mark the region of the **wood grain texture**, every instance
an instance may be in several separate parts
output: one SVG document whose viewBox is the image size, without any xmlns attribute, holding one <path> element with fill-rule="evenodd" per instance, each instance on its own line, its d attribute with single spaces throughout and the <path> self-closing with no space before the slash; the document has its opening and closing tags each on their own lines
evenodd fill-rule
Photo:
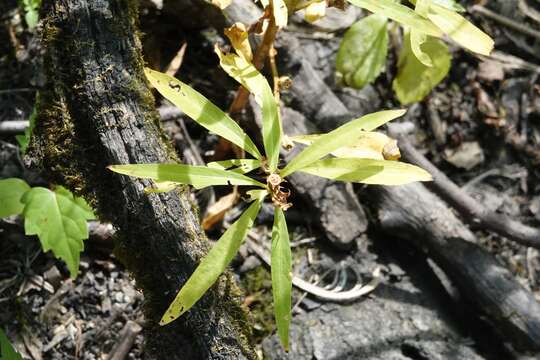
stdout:
<svg viewBox="0 0 540 360">
<path fill-rule="evenodd" d="M 158 327 L 158 321 L 182 284 L 186 281 L 208 248 L 208 242 L 199 224 L 196 208 L 188 191 L 148 195 L 143 190 L 150 182 L 116 174 L 106 170 L 106 166 L 113 164 L 168 162 L 178 161 L 161 129 L 153 98 L 143 74 L 143 65 L 137 27 L 137 2 L 129 0 L 45 0 L 43 6 L 43 44 L 45 53 L 44 66 L 47 83 L 40 96 L 37 126 L 33 140 L 31 154 L 53 182 L 66 185 L 72 190 L 85 196 L 96 208 L 101 220 L 112 222 L 119 230 L 116 246 L 116 254 L 132 273 L 145 297 L 147 347 L 146 356 L 152 359 L 252 359 L 257 358 L 248 340 L 250 330 L 240 300 L 241 294 L 231 276 L 225 274 L 192 310 L 169 326 Z"/>
</svg>

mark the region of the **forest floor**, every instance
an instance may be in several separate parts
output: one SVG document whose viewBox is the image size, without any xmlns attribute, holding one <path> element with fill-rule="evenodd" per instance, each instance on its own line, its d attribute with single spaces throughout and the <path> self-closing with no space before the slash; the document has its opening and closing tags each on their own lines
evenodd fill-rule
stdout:
<svg viewBox="0 0 540 360">
<path fill-rule="evenodd" d="M 453 62 L 450 74 L 424 101 L 410 106 L 404 121 L 414 122 L 416 145 L 435 165 L 488 209 L 538 228 L 540 222 L 540 42 L 477 14 L 471 18 L 495 39 L 497 52 L 515 57 L 510 66 L 494 59 L 480 59 L 458 48 L 452 48 Z M 72 281 L 64 264 L 49 253 L 42 253 L 38 238 L 25 236 L 20 218 L 0 219 L 0 325 L 27 359 L 106 359 L 126 337 L 134 343 L 125 358 L 141 359 L 143 335 L 134 323 L 144 326 L 143 299 L 129 275 L 115 258 L 109 227 L 93 232 L 82 256 L 80 275 Z M 467 320 L 467 312 L 450 300 L 445 289 L 433 274 L 433 264 L 407 244 L 393 242 L 373 227 L 356 240 L 352 249 L 341 251 L 325 240 L 325 234 L 309 220 L 310 206 L 302 199 L 293 199 L 295 206 L 286 214 L 291 224 L 295 271 L 308 281 L 318 274 L 322 286 L 349 288 L 357 281 L 367 281 L 375 265 L 384 268 L 383 283 L 369 296 L 365 306 L 379 307 L 390 312 L 411 311 L 411 307 L 397 307 L 382 300 L 385 296 L 425 307 L 433 312 L 417 315 L 430 327 L 450 321 L 452 335 L 465 343 L 462 358 L 470 351 L 475 357 L 491 359 L 508 358 L 499 342 L 482 321 Z M 179 28 L 179 20 L 150 6 L 143 8 L 141 21 L 145 57 L 150 67 L 164 70 L 183 45 L 187 44 L 177 76 L 195 87 L 225 110 L 234 96 L 236 86 L 219 68 L 213 49 L 214 42 L 225 43 L 224 38 L 212 28 L 192 30 Z M 38 34 L 25 28 L 16 0 L 2 2 L 0 31 L 0 122 L 27 120 L 32 112 L 36 93 L 43 82 L 40 70 Z M 342 101 L 362 103 L 372 111 L 400 107 L 391 89 L 397 49 L 392 47 L 386 71 L 375 83 L 361 90 L 343 89 L 334 83 L 335 55 L 341 38 L 348 25 L 335 19 L 314 27 L 295 17 L 287 32 L 299 40 L 328 86 L 342 95 Z M 281 358 L 275 345 L 269 270 L 257 255 L 245 245 L 232 265 L 246 292 L 245 302 L 251 310 L 254 322 L 254 333 L 260 352 L 273 359 Z M 540 255 L 538 250 L 520 245 L 486 230 L 474 229 L 478 242 L 507 267 L 520 283 L 540 300 Z M 217 138 L 208 135 L 188 119 L 176 116 L 163 122 L 166 132 L 185 162 L 208 161 L 213 157 Z M 293 341 L 301 342 L 305 324 L 332 322 L 325 314 L 338 314 L 335 318 L 347 323 L 347 305 L 327 303 L 295 290 L 293 304 L 298 303 L 294 311 Z M 0 178 L 19 177 L 36 186 L 49 186 L 34 169 L 27 169 L 14 134 L 0 134 Z M 432 358 L 418 352 L 417 339 L 401 342 L 399 358 L 419 359 Z M 201 214 L 227 191 L 194 193 L 201 207 Z M 264 210 L 254 236 L 264 240 L 270 230 L 270 217 Z M 311 351 L 316 359 L 345 358 L 320 347 Z M 524 13 L 509 13 L 495 1 L 491 6 L 504 15 L 523 21 Z M 221 221 L 208 232 L 211 239 L 217 239 L 223 230 Z M 362 204 L 369 203 L 361 187 L 357 187 Z M 363 15 L 349 11 L 347 17 L 355 20 Z M 339 337 L 347 337 L 346 333 L 328 329 Z M 236 212 L 234 208 L 224 219 L 231 220 Z M 386 356 L 370 354 L 373 359 Z M 528 18 L 538 29 L 540 24 Z M 318 337 L 326 345 L 322 332 Z M 193 146 L 185 146 L 189 138 Z M 355 357 L 352 349 L 347 356 Z"/>
</svg>

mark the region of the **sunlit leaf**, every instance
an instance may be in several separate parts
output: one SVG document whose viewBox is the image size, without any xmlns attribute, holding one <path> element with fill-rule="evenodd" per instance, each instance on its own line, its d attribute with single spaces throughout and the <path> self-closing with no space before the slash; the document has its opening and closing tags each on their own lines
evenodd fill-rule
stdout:
<svg viewBox="0 0 540 360">
<path fill-rule="evenodd" d="M 350 158 L 360 158 L 382 160 L 396 160 L 400 158 L 399 150 L 395 145 L 395 140 L 382 133 L 376 132 L 362 132 L 354 143 L 348 146 L 341 147 L 331 152 L 331 154 L 337 157 Z M 310 145 L 322 135 L 303 135 L 291 137 L 293 141 L 301 144 Z"/>
<path fill-rule="evenodd" d="M 160 181 L 167 181 L 184 184 L 189 184 L 198 189 L 214 185 L 247 185 L 265 187 L 263 184 L 246 176 L 235 172 L 203 166 L 195 166 L 180 164 L 132 164 L 130 165 L 114 165 L 107 167 L 111 170 L 118 173 L 136 177 L 153 179 Z"/>
<path fill-rule="evenodd" d="M 228 140 L 251 154 L 256 158 L 261 159 L 262 157 L 260 153 L 252 141 L 236 122 L 201 94 L 177 79 L 166 74 L 146 68 L 145 73 L 150 83 L 168 100 L 180 108 L 183 112 L 202 126 L 220 136 Z"/>
<path fill-rule="evenodd" d="M 289 329 L 291 318 L 291 302 L 292 280 L 291 249 L 290 250 L 289 236 L 286 221 L 283 210 L 276 206 L 274 214 L 274 222 L 272 230 L 271 272 L 275 317 L 277 328 L 277 332 L 284 348 L 288 351 L 289 343 Z"/>
<path fill-rule="evenodd" d="M 287 25 L 288 17 L 288 10 L 284 0 L 271 0 L 273 13 L 274 18 L 276 26 L 279 28 L 283 28 Z"/>
<path fill-rule="evenodd" d="M 390 185 L 400 185 L 416 181 L 431 181 L 432 177 L 428 172 L 416 166 L 402 162 L 382 160 L 362 159 L 332 158 L 316 161 L 310 165 L 299 170 L 299 171 L 326 178 L 343 181 L 369 184 Z"/>
<path fill-rule="evenodd" d="M 5 333 L 4 333 L 2 329 L 0 329 L 0 360 L 23 360 L 21 354 L 16 351 L 11 344 Z"/>
<path fill-rule="evenodd" d="M 229 39 L 233 47 L 238 55 L 243 57 L 247 61 L 251 61 L 253 56 L 251 48 L 249 41 L 249 35 L 247 29 L 243 23 L 237 22 L 230 27 L 224 29 L 224 33 Z"/>
<path fill-rule="evenodd" d="M 343 37 L 336 59 L 336 69 L 339 75 L 343 80 L 345 84 L 357 88 L 361 88 L 376 79 L 383 70 L 386 62 L 388 43 L 387 18 L 381 15 L 374 14 L 360 20 L 349 28 Z"/>
<path fill-rule="evenodd" d="M 268 195 L 268 191 L 265 189 L 254 189 L 246 192 L 246 194 L 248 197 L 247 201 L 253 201 L 257 200 L 262 202 L 267 195 Z"/>
<path fill-rule="evenodd" d="M 9 178 L 7 179 L 0 180 L 0 218 L 21 214 L 24 208 L 24 205 L 21 200 L 22 196 L 28 191 L 30 190 L 30 187 L 24 180 L 16 178 Z"/>
<path fill-rule="evenodd" d="M 201 261 L 195 271 L 180 290 L 174 300 L 166 311 L 161 320 L 160 325 L 168 324 L 190 309 L 216 281 L 226 268 L 236 254 L 247 233 L 252 226 L 261 207 L 261 201 L 254 201 L 250 206 L 235 223 L 231 225 Z"/>
<path fill-rule="evenodd" d="M 441 30 L 430 21 L 417 14 L 411 9 L 408 7 L 395 2 L 392 0 L 347 0 L 352 4 L 359 7 L 364 8 L 374 13 L 385 16 L 400 23 L 432 36 L 440 37 L 442 34 Z"/>
<path fill-rule="evenodd" d="M 410 35 L 411 49 L 413 53 L 416 57 L 424 66 L 428 67 L 432 67 L 433 63 L 430 57 L 427 53 L 423 51 L 421 47 L 427 40 L 427 35 L 414 29 L 410 29 Z"/>
<path fill-rule="evenodd" d="M 143 190 L 147 193 L 162 193 L 169 192 L 179 187 L 181 184 L 176 182 L 168 181 L 154 181 L 154 183 L 151 187 L 147 187 Z"/>
<path fill-rule="evenodd" d="M 348 146 L 354 143 L 362 133 L 364 131 L 370 131 L 379 126 L 404 114 L 407 110 L 387 110 L 365 115 L 358 119 L 351 121 L 332 131 L 323 135 L 306 148 L 295 157 L 291 161 L 281 172 L 281 177 L 284 177 L 306 166 L 340 148 Z"/>
<path fill-rule="evenodd" d="M 456 11 L 459 12 L 464 12 L 465 8 L 459 4 L 456 0 L 431 0 L 432 3 L 442 6 L 450 10 Z M 412 4 L 416 4 L 416 0 L 409 0 Z"/>
<path fill-rule="evenodd" d="M 241 84 L 253 94 L 257 103 L 261 106 L 263 115 L 263 125 L 262 127 L 263 141 L 270 171 L 276 171 L 279 158 L 279 154 L 281 143 L 281 135 L 280 122 L 277 104 L 272 91 L 266 79 L 253 65 L 240 56 L 233 54 L 223 54 L 216 46 L 215 50 L 220 59 L 220 65 L 228 74 Z"/>
<path fill-rule="evenodd" d="M 324 17 L 326 13 L 327 4 L 328 3 L 324 0 L 321 1 L 313 2 L 306 7 L 304 15 L 304 19 L 309 22 L 314 22 Z"/>
<path fill-rule="evenodd" d="M 220 169 L 238 173 L 243 174 L 247 173 L 260 167 L 262 163 L 258 160 L 254 159 L 231 159 L 227 160 L 207 163 L 207 166 L 211 168 Z"/>
<path fill-rule="evenodd" d="M 79 265 L 80 253 L 84 248 L 83 240 L 88 238 L 88 232 L 87 221 L 95 218 L 92 210 L 82 197 L 74 197 L 72 193 L 63 187 L 57 187 L 54 192 L 48 189 L 40 187 L 34 187 L 23 195 L 21 200 L 24 204 L 23 216 L 26 235 L 38 235 L 44 251 L 52 250 L 55 256 L 65 261 L 69 269 L 72 279 L 77 276 Z"/>
<path fill-rule="evenodd" d="M 493 49 L 494 45 L 494 42 L 492 38 L 459 14 L 442 6 L 431 3 L 427 17 L 446 34 L 457 43 L 465 48 L 482 55 L 489 55 Z"/>
<path fill-rule="evenodd" d="M 229 6 L 232 2 L 232 0 L 211 0 L 211 3 L 216 6 L 223 10 L 224 9 Z"/>
<path fill-rule="evenodd" d="M 398 63 L 398 73 L 393 82 L 393 88 L 399 101 L 405 105 L 420 101 L 431 92 L 431 90 L 445 78 L 449 71 L 451 63 L 451 57 L 447 45 L 439 39 L 429 37 L 425 43 L 421 45 L 423 51 L 428 54 L 433 61 L 432 66 L 428 67 L 421 63 L 413 53 L 411 49 L 409 34 L 406 33 L 403 46 L 400 51 Z"/>
</svg>

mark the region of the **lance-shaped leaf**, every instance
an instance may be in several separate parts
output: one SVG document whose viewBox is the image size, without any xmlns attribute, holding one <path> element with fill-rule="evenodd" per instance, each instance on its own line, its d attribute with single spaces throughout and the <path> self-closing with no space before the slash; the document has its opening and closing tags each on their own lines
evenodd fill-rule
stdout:
<svg viewBox="0 0 540 360">
<path fill-rule="evenodd" d="M 214 185 L 246 185 L 257 186 L 265 188 L 265 185 L 244 175 L 235 172 L 203 166 L 195 166 L 180 164 L 134 164 L 130 165 L 114 165 L 107 167 L 113 171 L 121 174 L 143 178 L 147 178 L 163 182 L 168 181 L 183 184 L 189 184 L 198 189 Z"/>
<path fill-rule="evenodd" d="M 281 132 L 280 121 L 277 104 L 275 100 L 274 95 L 266 79 L 253 65 L 240 56 L 233 54 L 223 54 L 216 46 L 215 50 L 220 59 L 220 65 L 227 73 L 241 84 L 253 94 L 257 103 L 261 106 L 263 115 L 262 133 L 265 150 L 269 168 L 271 172 L 276 171 L 279 158 L 279 152 L 281 144 Z"/>
<path fill-rule="evenodd" d="M 24 208 L 24 204 L 21 201 L 22 196 L 31 189 L 30 187 L 24 180 L 16 178 L 10 178 L 6 179 L 0 180 L 0 218 L 21 214 Z"/>
<path fill-rule="evenodd" d="M 424 18 L 406 6 L 402 5 L 391 0 L 347 0 L 352 4 L 359 7 L 364 8 L 374 13 L 385 16 L 400 23 L 432 36 L 440 37 L 442 34 L 441 30 L 430 21 Z"/>
<path fill-rule="evenodd" d="M 431 92 L 431 90 L 445 78 L 449 71 L 451 63 L 451 57 L 447 45 L 439 39 L 430 37 L 421 46 L 423 52 L 427 53 L 432 60 L 432 66 L 428 67 L 421 63 L 411 50 L 410 33 L 406 33 L 404 43 L 400 51 L 398 63 L 398 74 L 393 83 L 393 88 L 399 101 L 405 105 L 420 101 Z"/>
<path fill-rule="evenodd" d="M 166 74 L 146 68 L 145 74 L 150 83 L 168 100 L 181 109 L 185 114 L 210 131 L 228 140 L 248 152 L 256 158 L 261 159 L 262 157 L 254 143 L 235 121 L 201 94 L 186 84 L 175 78 Z"/>
<path fill-rule="evenodd" d="M 387 18 L 378 14 L 374 14 L 360 20 L 349 28 L 343 37 L 336 59 L 336 69 L 339 76 L 343 79 L 344 83 L 355 88 L 361 88 L 376 79 L 383 70 L 386 62 L 388 43 Z"/>
<path fill-rule="evenodd" d="M 273 296 L 274 302 L 274 309 L 278 335 L 285 350 L 288 350 L 289 344 L 289 329 L 291 318 L 291 304 L 292 276 L 291 253 L 288 230 L 283 210 L 276 206 L 274 214 L 274 221 L 272 233 L 271 270 Z"/>
<path fill-rule="evenodd" d="M 243 174 L 247 173 L 260 167 L 262 163 L 258 160 L 254 159 L 228 159 L 230 160 L 217 161 L 208 163 L 207 166 L 211 168 L 220 169 L 238 173 Z"/>
<path fill-rule="evenodd" d="M 432 177 L 428 172 L 417 166 L 401 162 L 393 161 L 365 159 L 330 158 L 321 160 L 299 170 L 299 171 L 322 177 L 341 181 L 383 185 L 400 185 L 417 181 L 431 181 Z"/>
<path fill-rule="evenodd" d="M 395 146 L 396 140 L 391 138 L 384 134 L 379 132 L 362 132 L 354 143 L 348 146 L 341 147 L 331 152 L 331 154 L 337 157 L 348 158 L 360 158 L 381 160 L 388 159 L 397 160 L 400 156 L 399 149 Z M 304 135 L 291 137 L 291 141 L 307 145 L 311 145 L 315 141 L 320 138 L 321 135 L 315 134 L 310 135 Z"/>
<path fill-rule="evenodd" d="M 423 64 L 428 67 L 432 67 L 432 61 L 429 55 L 421 50 L 421 45 L 427 41 L 427 35 L 424 33 L 415 29 L 416 28 L 410 28 L 410 44 L 412 51 L 419 61 Z M 415 12 L 423 17 L 427 17 L 430 5 L 431 5 L 431 0 L 416 0 Z"/>
<path fill-rule="evenodd" d="M 82 198 L 73 196 L 73 194 L 63 187 L 56 188 L 54 192 L 48 189 L 40 187 L 35 187 L 23 195 L 22 200 L 25 206 L 23 211 L 25 231 L 26 235 L 38 235 L 44 251 L 52 250 L 55 256 L 65 261 L 69 269 L 72 279 L 77 276 L 79 265 L 80 253 L 84 248 L 83 240 L 88 238 L 88 232 L 87 221 L 95 218 L 92 210 Z"/>
<path fill-rule="evenodd" d="M 433 3 L 444 7 L 450 10 L 452 10 L 458 12 L 464 12 L 465 8 L 459 4 L 456 0 L 431 0 L 432 2 Z M 409 0 L 411 3 L 416 5 L 417 1 L 415 0 Z"/>
<path fill-rule="evenodd" d="M 11 344 L 2 329 L 0 329 L 0 359 L 3 360 L 23 360 L 21 354 L 16 351 Z"/>
<path fill-rule="evenodd" d="M 288 17 L 288 10 L 284 0 L 271 0 L 273 14 L 276 26 L 279 28 L 283 28 L 287 25 Z"/>
<path fill-rule="evenodd" d="M 494 42 L 492 38 L 459 14 L 442 6 L 431 3 L 427 17 L 454 41 L 465 48 L 482 55 L 488 56 L 494 48 Z"/>
<path fill-rule="evenodd" d="M 201 261 L 195 271 L 180 290 L 174 300 L 164 314 L 160 322 L 160 325 L 168 324 L 190 309 L 215 282 L 224 271 L 238 251 L 240 246 L 254 222 L 261 207 L 261 201 L 255 200 L 250 206 L 235 223 L 231 225 Z"/>
<path fill-rule="evenodd" d="M 298 170 L 309 165 L 319 159 L 342 147 L 346 147 L 354 143 L 362 133 L 364 131 L 370 131 L 387 122 L 403 115 L 407 110 L 387 110 L 366 115 L 358 119 L 349 122 L 330 132 L 323 135 L 306 148 L 295 157 L 291 161 L 281 172 L 281 177 L 285 177 Z"/>
</svg>

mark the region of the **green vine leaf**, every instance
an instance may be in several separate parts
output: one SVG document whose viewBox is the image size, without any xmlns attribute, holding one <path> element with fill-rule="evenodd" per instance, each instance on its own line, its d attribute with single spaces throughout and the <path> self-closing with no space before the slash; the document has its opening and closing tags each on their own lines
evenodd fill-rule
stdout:
<svg viewBox="0 0 540 360">
<path fill-rule="evenodd" d="M 11 344 L 2 329 L 0 329 L 0 360 L 23 360 L 21 354 L 16 351 Z"/>
<path fill-rule="evenodd" d="M 272 232 L 271 271 L 274 306 L 275 317 L 277 328 L 277 332 L 284 348 L 288 352 L 289 344 L 289 331 L 291 316 L 292 269 L 291 258 L 291 251 L 287 226 L 283 210 L 276 206 L 274 214 L 274 222 Z"/>
<path fill-rule="evenodd" d="M 166 311 L 161 320 L 159 325 L 165 325 L 173 321 L 191 308 L 215 282 L 232 260 L 253 224 L 261 207 L 262 199 L 258 199 L 252 203 L 249 207 L 236 222 L 232 224 L 211 249 L 198 266 L 195 271 L 180 290 L 174 300 Z"/>
<path fill-rule="evenodd" d="M 343 37 L 336 59 L 336 68 L 338 77 L 342 78 L 345 84 L 357 88 L 361 88 L 375 80 L 384 69 L 386 61 L 388 45 L 387 17 L 378 14 L 374 14 L 360 20 L 349 28 Z"/>
<path fill-rule="evenodd" d="M 72 278 L 77 277 L 80 253 L 84 248 L 83 240 L 88 238 L 88 232 L 87 221 L 95 218 L 92 210 L 82 197 L 74 197 L 72 193 L 63 187 L 59 187 L 54 191 L 40 187 L 35 187 L 24 194 L 21 200 L 24 205 L 23 215 L 26 235 L 38 235 L 44 251 L 52 250 L 55 256 L 65 261 L 69 269 Z"/>
<path fill-rule="evenodd" d="M 0 218 L 21 214 L 24 208 L 24 204 L 21 201 L 22 196 L 31 189 L 30 187 L 24 180 L 16 178 L 10 178 L 6 179 L 0 180 Z"/>
</svg>

